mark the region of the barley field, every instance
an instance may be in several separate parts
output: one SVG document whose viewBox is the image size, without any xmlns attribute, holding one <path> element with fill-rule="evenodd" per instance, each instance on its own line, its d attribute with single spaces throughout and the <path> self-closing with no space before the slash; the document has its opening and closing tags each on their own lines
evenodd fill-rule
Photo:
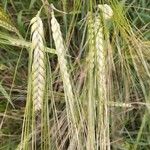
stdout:
<svg viewBox="0 0 150 150">
<path fill-rule="evenodd" d="M 1 0 L 0 3 L 0 150 L 150 150 L 150 0 Z"/>
</svg>

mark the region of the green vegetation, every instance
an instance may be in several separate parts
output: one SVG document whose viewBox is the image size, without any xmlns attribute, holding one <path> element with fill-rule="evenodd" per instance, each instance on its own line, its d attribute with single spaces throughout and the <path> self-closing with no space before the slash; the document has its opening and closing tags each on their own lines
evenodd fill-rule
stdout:
<svg viewBox="0 0 150 150">
<path fill-rule="evenodd" d="M 150 70 L 150 1 L 146 0 L 64 0 L 1 0 L 0 7 L 0 150 L 85 150 L 146 150 L 150 149 Z"/>
</svg>

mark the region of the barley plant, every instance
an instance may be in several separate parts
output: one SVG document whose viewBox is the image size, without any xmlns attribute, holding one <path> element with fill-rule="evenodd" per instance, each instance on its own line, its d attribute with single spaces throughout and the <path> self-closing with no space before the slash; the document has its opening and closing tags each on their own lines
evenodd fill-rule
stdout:
<svg viewBox="0 0 150 150">
<path fill-rule="evenodd" d="M 18 0 L 13 1 L 2 0 L 0 3 L 0 149 L 3 150 L 86 150 L 146 150 L 150 149 L 150 124 L 149 120 L 150 112 L 150 33 L 149 25 L 150 21 L 149 12 L 150 1 L 146 0 L 138 0 L 134 1 L 130 0 L 65 0 L 61 1 L 57 0 L 26 0 L 22 1 Z"/>
</svg>

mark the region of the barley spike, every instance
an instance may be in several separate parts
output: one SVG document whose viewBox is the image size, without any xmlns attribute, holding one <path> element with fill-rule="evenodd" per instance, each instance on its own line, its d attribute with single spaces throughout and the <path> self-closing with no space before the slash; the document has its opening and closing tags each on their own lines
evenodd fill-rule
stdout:
<svg viewBox="0 0 150 150">
<path fill-rule="evenodd" d="M 36 111 L 41 110 L 43 99 L 44 98 L 45 82 L 46 71 L 45 66 L 45 54 L 44 41 L 44 37 L 43 24 L 41 19 L 38 14 L 31 20 L 32 27 L 31 25 L 32 41 L 31 47 L 33 52 L 32 75 L 32 83 L 33 93 L 32 91 L 33 102 L 34 110 Z"/>
</svg>

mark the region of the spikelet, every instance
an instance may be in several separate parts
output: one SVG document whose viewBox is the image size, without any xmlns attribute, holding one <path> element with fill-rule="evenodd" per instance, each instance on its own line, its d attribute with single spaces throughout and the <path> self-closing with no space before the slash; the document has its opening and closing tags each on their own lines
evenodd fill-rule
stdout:
<svg viewBox="0 0 150 150">
<path fill-rule="evenodd" d="M 33 90 L 32 94 L 33 106 L 35 111 L 41 110 L 43 99 L 44 98 L 45 82 L 46 71 L 45 66 L 45 54 L 44 41 L 44 37 L 43 24 L 41 18 L 40 19 L 39 14 L 37 14 L 31 21 L 32 27 L 31 25 L 32 41 L 32 46 L 33 56 L 32 73 L 32 86 Z"/>
<path fill-rule="evenodd" d="M 95 19 L 95 36 L 96 44 L 95 42 L 97 53 L 97 75 L 98 83 L 99 92 L 98 90 L 99 100 L 99 109 L 98 107 L 99 113 L 99 134 L 100 142 L 99 140 L 100 148 L 103 150 L 110 149 L 109 127 L 109 123 L 108 108 L 107 110 L 108 104 L 107 99 L 106 74 L 106 60 L 105 62 L 106 57 L 106 53 L 104 49 L 104 35 L 103 28 L 101 24 L 101 18 L 98 16 L 96 16 Z M 99 10 L 100 8 L 103 14 L 103 18 L 104 20 L 109 19 L 112 17 L 112 10 L 109 5 L 103 4 L 105 5 L 99 5 Z"/>
</svg>

